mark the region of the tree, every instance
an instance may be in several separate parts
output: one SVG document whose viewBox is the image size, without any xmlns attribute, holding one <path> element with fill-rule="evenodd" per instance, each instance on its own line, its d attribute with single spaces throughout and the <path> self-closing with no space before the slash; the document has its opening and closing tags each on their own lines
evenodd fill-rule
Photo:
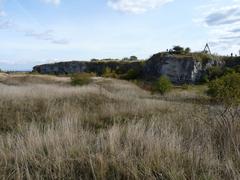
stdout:
<svg viewBox="0 0 240 180">
<path fill-rule="evenodd" d="M 127 57 L 125 57 L 121 60 L 124 61 L 129 61 L 129 58 Z"/>
<path fill-rule="evenodd" d="M 132 69 L 128 70 L 128 71 L 123 77 L 123 79 L 130 80 L 137 79 L 140 73 L 140 72 L 135 69 Z"/>
<path fill-rule="evenodd" d="M 209 95 L 215 100 L 220 103 L 222 103 L 227 107 L 238 106 L 240 103 L 240 74 L 236 73 L 231 73 L 233 74 L 228 74 L 224 76 L 209 83 L 208 88 L 208 95 Z"/>
<path fill-rule="evenodd" d="M 191 51 L 192 50 L 188 47 L 186 48 L 185 49 L 185 54 L 189 54 Z"/>
<path fill-rule="evenodd" d="M 91 62 L 96 62 L 100 60 L 97 59 L 91 59 Z"/>
<path fill-rule="evenodd" d="M 240 155 L 238 139 L 239 137 L 237 132 L 239 132 L 239 122 L 240 116 L 239 111 L 240 111 L 239 107 L 240 103 L 240 74 L 234 73 L 225 75 L 220 78 L 213 81 L 209 83 L 209 87 L 208 94 L 219 104 L 210 110 L 215 111 L 218 113 L 214 114 L 215 120 L 209 123 L 210 127 L 213 132 L 214 136 L 213 141 L 219 146 L 220 146 L 219 150 L 221 155 L 226 154 L 227 156 L 230 154 L 235 154 Z"/>
<path fill-rule="evenodd" d="M 135 56 L 130 56 L 130 59 L 128 60 L 133 61 L 137 61 L 139 59 Z"/>
<path fill-rule="evenodd" d="M 174 54 L 184 54 L 184 48 L 180 46 L 174 46 L 173 49 Z"/>
<path fill-rule="evenodd" d="M 157 91 L 161 93 L 162 95 L 166 93 L 171 91 L 172 87 L 172 84 L 168 77 L 164 76 L 162 76 L 156 81 L 155 86 L 155 91 Z"/>
</svg>

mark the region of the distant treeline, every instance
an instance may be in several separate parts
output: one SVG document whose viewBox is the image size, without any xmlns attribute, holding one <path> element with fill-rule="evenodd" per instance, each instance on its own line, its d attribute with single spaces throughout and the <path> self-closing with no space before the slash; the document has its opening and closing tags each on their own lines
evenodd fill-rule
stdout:
<svg viewBox="0 0 240 180">
<path fill-rule="evenodd" d="M 91 58 L 91 62 L 102 61 L 141 61 L 145 59 L 138 59 L 138 57 L 136 56 L 131 56 L 129 57 L 125 57 L 121 59 L 108 58 L 100 59 L 94 59 L 96 58 L 92 59 Z"/>
</svg>

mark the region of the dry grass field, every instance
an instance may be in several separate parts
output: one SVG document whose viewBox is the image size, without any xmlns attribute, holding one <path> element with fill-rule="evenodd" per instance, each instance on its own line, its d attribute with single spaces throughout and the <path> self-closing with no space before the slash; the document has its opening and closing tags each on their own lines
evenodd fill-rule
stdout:
<svg viewBox="0 0 240 180">
<path fill-rule="evenodd" d="M 240 179 L 240 124 L 235 121 L 223 121 L 218 111 L 219 107 L 208 103 L 208 99 L 203 93 L 204 87 L 197 88 L 193 87 L 186 90 L 179 89 L 163 96 L 145 91 L 130 82 L 110 79 L 94 78 L 93 82 L 86 86 L 71 87 L 69 78 L 37 75 L 12 75 L 0 74 L 0 179 L 26 179 L 30 180 L 45 179 L 119 179 L 132 179 L 185 180 L 194 179 L 199 180 Z"/>
</svg>

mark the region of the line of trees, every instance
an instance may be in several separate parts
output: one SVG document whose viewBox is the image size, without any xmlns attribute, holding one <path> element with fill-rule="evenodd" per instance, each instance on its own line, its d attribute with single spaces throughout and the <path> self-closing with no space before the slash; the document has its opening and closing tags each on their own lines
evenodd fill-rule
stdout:
<svg viewBox="0 0 240 180">
<path fill-rule="evenodd" d="M 191 53 L 191 49 L 188 47 L 185 48 L 180 46 L 175 46 L 167 52 L 169 52 L 169 53 L 173 54 L 177 54 L 182 55 Z"/>
<path fill-rule="evenodd" d="M 134 56 L 126 57 L 125 57 L 121 59 L 114 59 L 110 58 L 102 59 L 91 59 L 91 62 L 102 61 L 138 61 L 139 60 L 138 57 L 133 55 Z"/>
</svg>

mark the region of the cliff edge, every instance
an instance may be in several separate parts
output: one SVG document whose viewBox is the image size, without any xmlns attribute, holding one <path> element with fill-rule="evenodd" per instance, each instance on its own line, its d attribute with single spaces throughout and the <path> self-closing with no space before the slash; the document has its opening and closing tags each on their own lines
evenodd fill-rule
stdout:
<svg viewBox="0 0 240 180">
<path fill-rule="evenodd" d="M 69 74 L 85 72 L 91 72 L 95 73 L 100 76 L 104 74 L 104 71 L 108 68 L 114 71 L 118 74 L 124 74 L 131 70 L 137 71 L 139 73 L 139 77 L 148 80 L 155 79 L 163 75 L 167 76 L 174 83 L 179 84 L 190 83 L 194 83 L 198 82 L 209 67 L 216 66 L 220 66 L 224 63 L 216 57 L 208 54 L 200 53 L 192 53 L 185 55 L 180 55 L 165 53 L 156 53 L 149 59 L 145 61 L 132 61 L 134 62 L 126 61 L 97 61 L 91 62 L 83 61 L 79 61 L 61 62 L 57 63 L 40 65 L 33 68 L 33 71 L 42 74 Z"/>
</svg>

